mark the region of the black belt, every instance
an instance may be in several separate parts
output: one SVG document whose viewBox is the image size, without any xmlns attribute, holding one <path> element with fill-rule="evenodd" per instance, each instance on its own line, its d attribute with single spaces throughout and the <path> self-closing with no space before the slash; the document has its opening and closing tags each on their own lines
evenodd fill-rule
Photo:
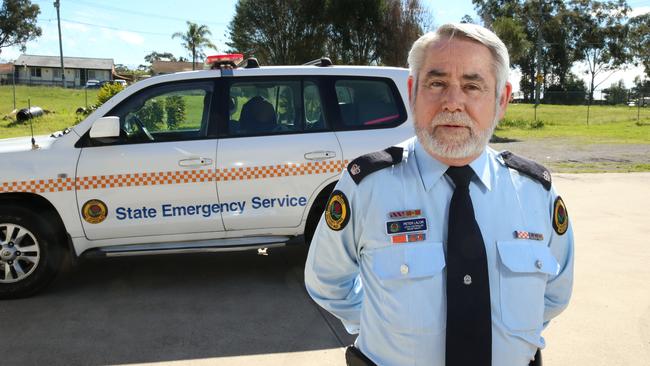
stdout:
<svg viewBox="0 0 650 366">
<path fill-rule="evenodd" d="M 376 364 L 362 353 L 360 350 L 353 346 L 348 346 L 345 353 L 346 362 L 347 366 L 376 366 Z M 542 366 L 542 362 L 541 351 L 538 349 L 535 355 L 535 359 L 529 363 L 529 366 Z"/>
</svg>

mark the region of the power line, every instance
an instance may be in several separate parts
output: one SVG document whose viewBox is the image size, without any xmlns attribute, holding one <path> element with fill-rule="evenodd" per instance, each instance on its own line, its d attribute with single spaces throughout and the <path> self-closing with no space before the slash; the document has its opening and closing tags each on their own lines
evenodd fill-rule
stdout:
<svg viewBox="0 0 650 366">
<path fill-rule="evenodd" d="M 102 4 L 98 4 L 93 2 L 81 0 L 77 0 L 73 2 L 85 5 L 107 10 L 126 14 L 143 16 L 149 18 L 153 18 L 173 20 L 185 22 L 189 19 L 187 19 L 157 14 L 144 12 L 133 10 L 110 6 Z M 217 22 L 194 19 L 197 22 L 215 25 L 224 25 L 229 24 L 224 22 Z"/>
</svg>

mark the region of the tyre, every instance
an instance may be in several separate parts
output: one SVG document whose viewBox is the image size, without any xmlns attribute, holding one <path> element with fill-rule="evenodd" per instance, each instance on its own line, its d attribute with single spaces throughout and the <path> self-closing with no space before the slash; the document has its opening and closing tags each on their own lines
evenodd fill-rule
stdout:
<svg viewBox="0 0 650 366">
<path fill-rule="evenodd" d="M 46 287 L 54 278 L 60 268 L 62 256 L 62 248 L 59 242 L 56 228 L 43 217 L 26 208 L 14 205 L 0 206 L 0 299 L 8 299 L 26 297 L 32 295 Z"/>
</svg>

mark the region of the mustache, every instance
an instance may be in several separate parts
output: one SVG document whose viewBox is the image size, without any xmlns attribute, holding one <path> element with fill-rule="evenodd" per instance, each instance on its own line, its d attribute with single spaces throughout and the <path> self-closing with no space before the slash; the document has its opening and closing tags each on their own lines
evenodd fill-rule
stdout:
<svg viewBox="0 0 650 366">
<path fill-rule="evenodd" d="M 439 112 L 432 120 L 430 126 L 434 128 L 441 125 L 451 125 L 472 128 L 474 124 L 473 121 L 466 113 L 462 112 L 451 113 L 449 112 Z"/>
</svg>

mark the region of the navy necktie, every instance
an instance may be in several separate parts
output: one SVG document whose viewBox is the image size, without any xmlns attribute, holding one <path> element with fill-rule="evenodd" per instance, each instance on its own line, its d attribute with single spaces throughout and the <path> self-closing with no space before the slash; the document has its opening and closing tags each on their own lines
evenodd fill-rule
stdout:
<svg viewBox="0 0 650 366">
<path fill-rule="evenodd" d="M 490 366 L 492 345 L 490 291 L 485 248 L 480 229 L 475 219 L 474 211 L 469 191 L 469 184 L 475 172 L 468 165 L 461 167 L 450 167 L 446 173 L 454 182 L 455 188 L 450 204 L 449 213 L 446 266 L 447 270 L 447 317 L 446 340 L 446 366 Z"/>
</svg>

